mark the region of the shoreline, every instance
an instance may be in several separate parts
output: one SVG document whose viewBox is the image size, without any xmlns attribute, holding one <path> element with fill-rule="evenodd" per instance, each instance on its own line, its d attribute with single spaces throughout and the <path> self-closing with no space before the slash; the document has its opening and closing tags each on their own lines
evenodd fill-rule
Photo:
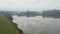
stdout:
<svg viewBox="0 0 60 34">
<path fill-rule="evenodd" d="M 24 34 L 22 30 L 17 27 L 17 24 L 12 21 L 13 20 L 12 16 L 9 17 L 5 16 L 6 18 L 10 20 L 10 21 L 14 26 L 15 27 L 16 27 L 20 34 Z"/>
</svg>

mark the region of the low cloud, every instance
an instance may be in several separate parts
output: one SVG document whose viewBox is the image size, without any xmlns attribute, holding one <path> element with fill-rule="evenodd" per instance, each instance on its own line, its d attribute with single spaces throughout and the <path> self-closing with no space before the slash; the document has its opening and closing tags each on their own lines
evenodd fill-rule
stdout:
<svg viewBox="0 0 60 34">
<path fill-rule="evenodd" d="M 2 8 L 15 9 L 35 9 L 33 8 L 40 9 L 60 9 L 60 5 L 58 4 L 60 4 L 59 0 L 0 0 L 0 7 Z"/>
</svg>

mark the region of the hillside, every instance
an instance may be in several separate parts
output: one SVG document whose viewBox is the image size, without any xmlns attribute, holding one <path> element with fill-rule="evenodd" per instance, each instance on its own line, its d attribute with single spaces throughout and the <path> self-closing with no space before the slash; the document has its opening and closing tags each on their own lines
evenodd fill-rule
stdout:
<svg viewBox="0 0 60 34">
<path fill-rule="evenodd" d="M 20 30 L 12 23 L 11 22 L 11 21 L 4 16 L 0 16 L 0 34 L 23 34 L 21 30 Z"/>
</svg>

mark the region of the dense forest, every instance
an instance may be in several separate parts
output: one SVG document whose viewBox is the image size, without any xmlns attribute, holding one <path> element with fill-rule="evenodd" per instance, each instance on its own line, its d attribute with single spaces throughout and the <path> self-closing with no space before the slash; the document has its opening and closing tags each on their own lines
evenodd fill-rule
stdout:
<svg viewBox="0 0 60 34">
<path fill-rule="evenodd" d="M 31 17 L 38 16 L 49 17 L 60 17 L 60 10 L 46 10 L 44 11 L 39 11 L 41 12 L 37 11 L 0 11 L 0 15 L 13 15 L 24 16 Z"/>
</svg>

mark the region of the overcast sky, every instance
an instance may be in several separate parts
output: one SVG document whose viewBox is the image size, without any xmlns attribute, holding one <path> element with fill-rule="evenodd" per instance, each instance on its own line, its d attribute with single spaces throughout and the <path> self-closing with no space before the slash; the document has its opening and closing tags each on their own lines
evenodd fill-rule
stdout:
<svg viewBox="0 0 60 34">
<path fill-rule="evenodd" d="M 60 0 L 0 0 L 0 10 L 4 10 L 2 9 L 7 10 L 21 10 L 19 9 L 24 10 L 22 9 L 27 10 L 25 9 L 37 10 L 44 9 L 42 10 L 49 9 L 60 9 Z"/>
</svg>

